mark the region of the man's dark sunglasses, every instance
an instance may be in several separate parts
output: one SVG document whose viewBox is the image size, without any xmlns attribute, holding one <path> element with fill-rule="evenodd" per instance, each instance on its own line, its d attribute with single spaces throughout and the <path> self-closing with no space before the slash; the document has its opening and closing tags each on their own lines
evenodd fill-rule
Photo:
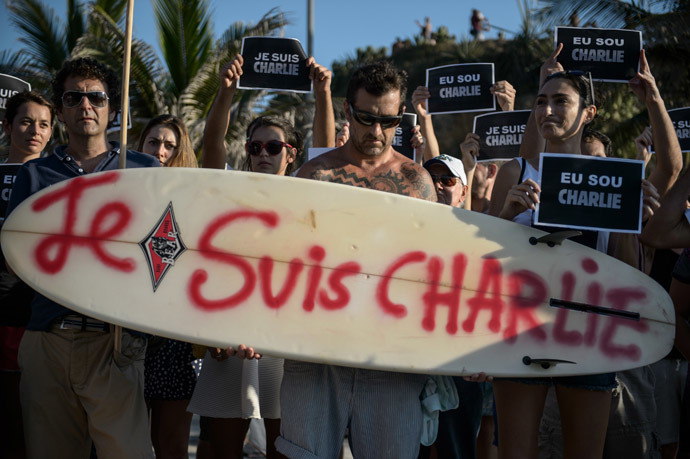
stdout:
<svg viewBox="0 0 690 459">
<path fill-rule="evenodd" d="M 431 175 L 432 180 L 434 183 L 439 182 L 443 185 L 447 187 L 451 187 L 456 185 L 458 178 L 453 176 L 443 175 Z"/>
<path fill-rule="evenodd" d="M 357 110 L 353 107 L 352 103 L 349 103 L 350 111 L 355 121 L 365 126 L 371 126 L 376 123 L 380 124 L 382 129 L 386 129 L 398 126 L 402 119 L 402 114 L 395 116 L 378 116 L 365 112 Z"/>
<path fill-rule="evenodd" d="M 107 94 L 103 91 L 95 91 L 87 92 L 75 91 L 69 90 L 71 91 L 65 91 L 62 96 L 62 103 L 64 107 L 71 108 L 76 107 L 80 104 L 85 96 L 93 107 L 102 108 L 106 106 L 109 99 Z"/>
<path fill-rule="evenodd" d="M 294 148 L 290 145 L 284 142 L 277 140 L 271 140 L 265 143 L 262 143 L 258 141 L 250 141 L 245 144 L 245 149 L 247 153 L 253 156 L 259 155 L 264 148 L 268 154 L 272 156 L 278 155 L 282 151 L 283 147 Z"/>
</svg>

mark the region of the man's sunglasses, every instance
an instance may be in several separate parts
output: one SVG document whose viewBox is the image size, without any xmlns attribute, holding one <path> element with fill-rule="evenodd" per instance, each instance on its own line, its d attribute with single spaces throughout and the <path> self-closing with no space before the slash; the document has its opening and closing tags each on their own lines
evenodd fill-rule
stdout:
<svg viewBox="0 0 690 459">
<path fill-rule="evenodd" d="M 402 114 L 395 116 L 378 116 L 365 112 L 357 110 L 353 107 L 352 103 L 349 103 L 350 111 L 354 119 L 359 123 L 365 126 L 371 126 L 376 123 L 380 124 L 382 129 L 386 129 L 398 126 L 402 119 Z"/>
<path fill-rule="evenodd" d="M 269 155 L 274 156 L 280 154 L 283 148 L 284 147 L 291 148 L 295 148 L 290 145 L 284 142 L 277 140 L 271 140 L 265 143 L 261 143 L 260 141 L 250 141 L 245 144 L 245 149 L 247 153 L 253 156 L 258 156 L 261 152 L 264 148 Z"/>
<path fill-rule="evenodd" d="M 453 176 L 443 175 L 431 175 L 432 180 L 434 183 L 439 182 L 443 185 L 447 187 L 451 187 L 456 185 L 458 178 Z"/>
<path fill-rule="evenodd" d="M 587 76 L 589 84 L 591 97 L 591 105 L 595 105 L 595 95 L 592 77 L 591 76 L 591 72 L 587 72 L 579 70 L 566 70 L 549 75 L 548 79 L 550 79 L 565 76 Z"/>
<path fill-rule="evenodd" d="M 73 91 L 65 91 L 62 96 L 62 103 L 64 107 L 71 108 L 76 107 L 80 104 L 85 96 L 93 107 L 102 108 L 106 106 L 109 99 L 107 94 L 103 91 L 93 91 L 89 92 Z"/>
</svg>

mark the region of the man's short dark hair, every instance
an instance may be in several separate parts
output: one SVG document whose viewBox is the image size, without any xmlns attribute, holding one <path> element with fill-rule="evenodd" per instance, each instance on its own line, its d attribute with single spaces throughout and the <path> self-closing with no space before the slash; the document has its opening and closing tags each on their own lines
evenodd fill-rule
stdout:
<svg viewBox="0 0 690 459">
<path fill-rule="evenodd" d="M 88 79 L 96 79 L 101 81 L 104 85 L 108 94 L 110 111 L 118 111 L 120 107 L 120 82 L 118 77 L 110 68 L 94 59 L 87 57 L 82 57 L 66 61 L 53 79 L 51 84 L 52 88 L 52 99 L 53 103 L 57 109 L 62 108 L 62 96 L 64 92 L 64 84 L 67 78 L 71 76 L 75 76 Z"/>
<path fill-rule="evenodd" d="M 598 140 L 603 144 L 606 157 L 611 157 L 612 151 L 612 142 L 610 138 L 598 130 L 587 128 L 583 131 L 582 140 L 586 142 L 591 142 L 594 140 Z"/>
<path fill-rule="evenodd" d="M 7 100 L 6 104 L 4 117 L 8 124 L 12 124 L 15 117 L 20 107 L 25 103 L 32 102 L 47 107 L 50 112 L 50 119 L 51 125 L 54 124 L 55 114 L 55 109 L 52 103 L 39 93 L 35 91 L 23 91 L 15 94 Z"/>
<path fill-rule="evenodd" d="M 381 96 L 393 90 L 399 90 L 400 94 L 400 111 L 405 103 L 407 88 L 407 73 L 398 69 L 387 61 L 378 61 L 359 68 L 354 72 L 349 82 L 346 95 L 347 101 L 353 105 L 355 102 L 355 94 L 360 88 L 364 88 L 368 93 L 377 96 Z"/>
</svg>

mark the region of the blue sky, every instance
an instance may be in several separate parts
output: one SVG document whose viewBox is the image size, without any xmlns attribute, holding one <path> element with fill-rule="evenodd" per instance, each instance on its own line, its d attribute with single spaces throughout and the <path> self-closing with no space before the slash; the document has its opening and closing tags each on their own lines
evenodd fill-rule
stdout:
<svg viewBox="0 0 690 459">
<path fill-rule="evenodd" d="M 329 0 L 314 0 L 315 15 L 314 54 L 318 62 L 330 67 L 333 60 L 339 60 L 355 53 L 356 48 L 371 45 L 376 47 L 385 46 L 389 47 L 397 38 L 411 38 L 420 31 L 414 20 L 423 22 L 425 15 L 430 17 L 434 29 L 444 24 L 458 39 L 469 34 L 471 10 L 478 7 L 492 24 L 514 31 L 519 29 L 521 21 L 518 0 L 481 1 L 387 0 L 351 0 L 344 2 Z M 307 51 L 307 0 L 209 0 L 212 11 L 214 36 L 219 37 L 228 26 L 236 21 L 255 23 L 273 7 L 278 7 L 289 16 L 291 23 L 285 30 L 285 36 L 299 39 Z M 159 49 L 152 12 L 151 0 L 135 0 L 134 35 Z M 4 0 L 0 5 L 0 31 L 3 45 L 2 49 L 19 49 L 18 32 L 9 22 Z M 44 0 L 44 3 L 54 8 L 58 16 L 65 17 L 66 0 Z M 497 33 L 495 29 L 486 34 L 488 38 L 496 37 Z"/>
</svg>

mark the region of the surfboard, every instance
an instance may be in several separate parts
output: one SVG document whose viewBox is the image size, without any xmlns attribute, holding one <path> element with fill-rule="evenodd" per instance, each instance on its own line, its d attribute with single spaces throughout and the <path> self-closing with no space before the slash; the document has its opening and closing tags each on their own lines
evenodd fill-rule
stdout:
<svg viewBox="0 0 690 459">
<path fill-rule="evenodd" d="M 96 173 L 62 182 L 36 193 L 16 208 L 3 225 L 2 246 L 9 264 L 29 285 L 53 300 L 83 314 L 129 328 L 186 341 L 215 346 L 247 344 L 266 355 L 357 367 L 432 374 L 470 374 L 480 371 L 497 376 L 556 376 L 625 370 L 660 360 L 671 348 L 674 335 L 674 309 L 667 293 L 647 276 L 612 258 L 568 240 L 561 242 L 541 231 L 489 216 L 385 192 L 297 178 L 231 171 L 156 168 Z"/>
</svg>

